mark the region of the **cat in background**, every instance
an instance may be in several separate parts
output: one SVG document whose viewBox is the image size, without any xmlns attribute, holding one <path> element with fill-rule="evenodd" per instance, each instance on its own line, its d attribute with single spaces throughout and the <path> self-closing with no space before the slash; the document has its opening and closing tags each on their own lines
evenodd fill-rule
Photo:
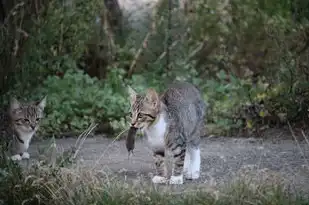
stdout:
<svg viewBox="0 0 309 205">
<path fill-rule="evenodd" d="M 147 138 L 149 144 L 152 149 L 157 173 L 152 179 L 152 183 L 158 183 L 183 184 L 183 174 L 186 179 L 198 179 L 200 175 L 200 166 L 201 162 L 200 151 L 200 137 L 204 135 L 206 109 L 206 105 L 199 90 L 192 84 L 185 82 L 176 82 L 168 87 L 168 88 L 161 96 L 153 89 L 148 89 L 146 95 L 139 94 L 130 87 L 128 89 L 131 105 L 131 126 L 141 130 Z M 171 151 L 174 160 L 172 174 L 169 180 L 167 178 L 167 170 L 165 162 L 166 151 Z"/>
<path fill-rule="evenodd" d="M 35 134 L 39 127 L 40 122 L 44 115 L 44 109 L 46 105 L 46 96 L 40 101 L 28 103 L 23 103 L 19 102 L 16 98 L 12 98 L 10 102 L 9 108 L 7 114 L 6 124 L 7 124 L 6 130 L 11 142 L 9 144 L 9 148 L 12 155 L 11 159 L 15 161 L 16 160 L 29 159 L 30 157 L 29 153 L 27 152 L 32 138 L 34 134 Z"/>
</svg>

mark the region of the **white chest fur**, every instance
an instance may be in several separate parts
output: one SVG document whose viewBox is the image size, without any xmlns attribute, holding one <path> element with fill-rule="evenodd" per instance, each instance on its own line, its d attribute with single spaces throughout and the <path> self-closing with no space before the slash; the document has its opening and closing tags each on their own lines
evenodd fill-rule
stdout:
<svg viewBox="0 0 309 205">
<path fill-rule="evenodd" d="M 148 142 L 151 148 L 155 149 L 159 149 L 164 148 L 164 139 L 167 128 L 167 122 L 165 121 L 164 114 L 160 114 L 159 119 L 152 125 L 144 130 L 145 133 L 147 137 Z"/>
<path fill-rule="evenodd" d="M 30 142 L 32 138 L 35 133 L 36 132 L 31 132 L 29 133 L 19 133 L 20 138 L 24 141 L 24 145 L 27 149 L 29 146 Z"/>
</svg>

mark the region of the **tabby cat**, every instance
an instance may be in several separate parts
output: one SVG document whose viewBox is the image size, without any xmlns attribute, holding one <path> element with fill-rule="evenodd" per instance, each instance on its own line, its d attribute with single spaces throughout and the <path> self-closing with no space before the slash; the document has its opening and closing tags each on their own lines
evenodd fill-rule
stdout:
<svg viewBox="0 0 309 205">
<path fill-rule="evenodd" d="M 128 88 L 131 104 L 131 126 L 140 129 L 147 138 L 149 144 L 152 149 L 157 173 L 152 179 L 152 183 L 158 183 L 183 184 L 183 174 L 186 179 L 198 179 L 200 175 L 200 165 L 201 161 L 199 143 L 200 145 L 200 138 L 204 133 L 206 106 L 199 90 L 192 84 L 185 82 L 174 82 L 161 96 L 153 89 L 148 89 L 146 95 L 139 94 L 130 87 Z M 167 170 L 165 162 L 166 151 L 171 151 L 174 160 L 172 174 L 169 180 L 167 178 Z"/>
<path fill-rule="evenodd" d="M 9 149 L 10 149 L 12 155 L 10 159 L 15 160 L 29 159 L 30 157 L 29 153 L 27 152 L 32 138 L 36 131 L 38 130 L 40 121 L 43 117 L 43 113 L 46 103 L 46 95 L 41 101 L 29 103 L 20 103 L 16 98 L 12 98 L 10 104 L 8 112 L 9 127 L 8 128 L 10 135 L 13 137 L 11 141 Z"/>
</svg>

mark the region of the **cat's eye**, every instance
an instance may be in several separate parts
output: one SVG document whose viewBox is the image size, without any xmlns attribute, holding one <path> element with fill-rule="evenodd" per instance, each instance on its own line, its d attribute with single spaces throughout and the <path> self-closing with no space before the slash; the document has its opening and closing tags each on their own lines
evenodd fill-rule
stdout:
<svg viewBox="0 0 309 205">
<path fill-rule="evenodd" d="M 38 122 L 42 119 L 40 118 L 38 118 L 37 117 L 36 122 Z"/>
<path fill-rule="evenodd" d="M 155 117 L 149 114 L 143 114 L 153 119 L 155 119 Z"/>
<path fill-rule="evenodd" d="M 141 118 L 146 116 L 151 118 L 154 119 L 155 117 L 149 114 L 143 113 L 139 113 L 138 116 L 138 118 Z"/>
<path fill-rule="evenodd" d="M 27 118 L 23 119 L 23 122 L 28 123 L 30 123 L 29 119 L 25 119 Z"/>
</svg>

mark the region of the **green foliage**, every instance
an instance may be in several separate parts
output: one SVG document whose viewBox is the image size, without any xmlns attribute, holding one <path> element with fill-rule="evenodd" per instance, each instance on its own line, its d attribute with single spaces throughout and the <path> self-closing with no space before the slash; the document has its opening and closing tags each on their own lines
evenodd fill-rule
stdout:
<svg viewBox="0 0 309 205">
<path fill-rule="evenodd" d="M 172 80 L 190 81 L 200 87 L 208 105 L 207 118 L 209 134 L 230 134 L 241 129 L 254 130 L 257 125 L 273 126 L 269 123 L 275 120 L 274 124 L 289 121 L 297 122 L 307 119 L 308 100 L 308 52 L 306 47 L 308 42 L 308 22 L 305 22 L 307 9 L 298 9 L 307 2 L 280 1 L 276 0 L 255 2 L 248 0 L 225 1 L 205 0 L 194 1 L 190 6 L 193 12 L 185 15 L 179 10 L 173 10 L 171 30 L 167 31 L 168 21 L 167 2 L 160 2 L 153 19 L 141 19 L 141 26 L 136 30 L 127 29 L 127 35 L 121 39 L 115 38 L 112 46 L 107 26 L 103 23 L 95 25 L 95 19 L 103 5 L 96 0 L 88 2 L 77 1 L 72 7 L 64 6 L 57 1 L 51 1 L 40 14 L 39 18 L 35 18 L 27 31 L 31 34 L 23 47 L 24 51 L 16 66 L 22 71 L 8 77 L 17 80 L 5 97 L 15 95 L 26 100 L 37 99 L 46 94 L 48 95 L 47 117 L 40 132 L 52 134 L 70 131 L 81 131 L 94 122 L 109 122 L 115 130 L 120 131 L 127 127 L 129 104 L 127 97 L 126 85 L 130 85 L 142 93 L 150 86 L 162 92 Z M 81 67 L 88 72 L 88 68 L 96 64 L 97 55 L 102 63 L 95 68 L 101 74 L 96 74 L 100 79 L 92 78 L 84 72 L 78 71 Z M 170 51 L 166 53 L 168 34 L 171 40 Z M 86 54 L 92 56 L 91 61 L 82 61 Z M 89 42 L 94 46 L 94 54 L 90 55 Z M 167 57 L 169 53 L 170 68 L 167 67 Z M 297 23 L 294 18 L 296 13 L 297 9 Z"/>
<path fill-rule="evenodd" d="M 257 124 L 264 123 L 269 124 L 270 118 L 276 118 L 278 123 L 288 120 L 297 121 L 306 119 L 307 101 L 302 95 L 307 95 L 305 86 L 307 81 L 304 67 L 299 64 L 307 65 L 308 61 L 303 57 L 307 51 L 298 52 L 307 41 L 303 39 L 303 28 L 308 28 L 306 23 L 299 25 L 292 21 L 288 5 L 289 3 L 279 5 L 279 1 L 268 1 L 267 4 L 243 0 L 239 0 L 223 7 L 221 2 L 209 1 L 200 1 L 195 6 L 195 13 L 190 18 L 190 26 L 189 40 L 192 59 L 196 59 L 195 70 L 200 74 L 197 78 L 206 78 L 207 80 L 199 84 L 205 92 L 205 99 L 209 101 L 208 121 L 210 134 L 229 134 L 236 128 L 253 128 L 250 124 Z M 257 113 L 247 113 L 247 106 L 253 106 Z M 271 6 L 276 7 L 281 5 L 281 9 L 272 10 Z M 209 10 L 206 15 L 205 8 Z M 293 40 L 297 38 L 298 42 Z"/>
<path fill-rule="evenodd" d="M 23 19 L 26 12 L 20 11 L 21 19 L 19 23 L 19 28 L 24 26 L 28 36 L 22 45 L 22 55 L 16 59 L 11 56 L 7 56 L 8 59 L 2 59 L 9 61 L 10 58 L 17 61 L 11 63 L 11 67 L 6 68 L 17 72 L 12 75 L 7 76 L 21 86 L 29 89 L 38 85 L 49 75 L 53 75 L 59 72 L 64 72 L 71 67 L 72 62 L 76 63 L 86 49 L 86 44 L 93 36 L 95 29 L 95 19 L 103 5 L 101 1 L 92 0 L 85 2 L 80 0 L 76 1 L 70 5 L 65 6 L 62 1 L 48 1 L 46 6 L 40 9 L 39 17 L 27 19 L 26 24 Z M 10 48 L 12 41 L 4 42 L 5 47 Z"/>
<path fill-rule="evenodd" d="M 94 122 L 98 122 L 101 123 L 110 119 L 119 120 L 128 110 L 128 103 L 122 91 L 123 89 L 123 85 L 116 73 L 111 72 L 107 82 L 98 80 L 98 79 L 89 77 L 89 76 L 81 71 L 75 70 L 67 70 L 63 77 L 54 76 L 50 76 L 44 81 L 42 86 L 35 91 L 36 94 L 41 95 L 44 93 L 48 93 L 48 105 L 46 109 L 47 118 L 46 118 L 42 127 L 44 131 L 52 134 L 67 131 L 80 131 L 84 129 Z"/>
</svg>

